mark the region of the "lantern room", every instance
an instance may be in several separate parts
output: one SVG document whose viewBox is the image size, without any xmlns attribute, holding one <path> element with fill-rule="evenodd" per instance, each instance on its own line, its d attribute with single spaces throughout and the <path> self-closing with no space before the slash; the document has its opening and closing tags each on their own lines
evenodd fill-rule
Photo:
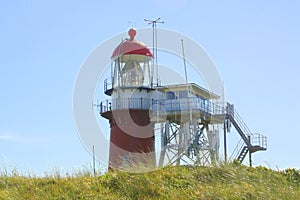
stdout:
<svg viewBox="0 0 300 200">
<path fill-rule="evenodd" d="M 124 40 L 117 46 L 113 52 L 112 57 L 112 89 L 118 87 L 151 87 L 153 78 L 153 71 L 152 67 L 151 62 L 153 58 L 153 54 L 151 52 L 146 46 L 146 45 L 136 40 L 135 41 L 136 32 L 135 28 L 128 31 L 129 39 Z"/>
</svg>

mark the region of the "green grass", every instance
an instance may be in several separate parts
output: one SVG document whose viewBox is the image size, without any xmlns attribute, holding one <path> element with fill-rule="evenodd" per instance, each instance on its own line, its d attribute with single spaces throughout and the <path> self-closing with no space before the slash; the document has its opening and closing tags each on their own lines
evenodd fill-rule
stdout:
<svg viewBox="0 0 300 200">
<path fill-rule="evenodd" d="M 62 176 L 58 173 L 44 177 L 21 176 L 15 171 L 9 174 L 3 172 L 0 178 L 0 199 L 300 199 L 300 174 L 298 170 L 294 169 L 289 169 L 282 171 L 276 171 L 262 167 L 251 168 L 235 163 L 231 163 L 218 166 L 206 167 L 200 167 L 184 166 L 176 167 L 170 166 L 153 172 L 136 174 L 117 171 L 94 177 L 88 172 L 82 172 L 72 175 Z"/>
</svg>

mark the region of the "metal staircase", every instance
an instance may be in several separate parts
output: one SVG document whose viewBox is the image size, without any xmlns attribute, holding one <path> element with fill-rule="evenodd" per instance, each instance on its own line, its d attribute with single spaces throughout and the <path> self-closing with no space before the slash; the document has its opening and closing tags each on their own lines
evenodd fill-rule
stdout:
<svg viewBox="0 0 300 200">
<path fill-rule="evenodd" d="M 233 125 L 241 137 L 244 144 L 235 150 L 239 151 L 238 152 L 237 156 L 237 160 L 242 163 L 248 152 L 249 152 L 250 164 L 251 166 L 251 154 L 257 151 L 263 151 L 267 149 L 267 140 L 266 136 L 264 136 L 258 133 L 252 133 L 246 125 L 245 123 L 239 115 L 231 104 L 227 103 L 226 112 L 226 117 Z"/>
<path fill-rule="evenodd" d="M 244 146 L 238 156 L 237 159 L 241 164 L 249 151 L 248 147 L 246 146 Z"/>
</svg>

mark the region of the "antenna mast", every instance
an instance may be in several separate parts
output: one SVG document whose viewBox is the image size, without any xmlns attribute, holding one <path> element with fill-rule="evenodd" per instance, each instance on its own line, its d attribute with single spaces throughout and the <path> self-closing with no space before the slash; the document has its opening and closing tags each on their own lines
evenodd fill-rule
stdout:
<svg viewBox="0 0 300 200">
<path fill-rule="evenodd" d="M 193 92 L 192 88 L 191 87 L 188 82 L 188 77 L 187 72 L 186 61 L 184 47 L 184 42 L 182 38 L 181 41 L 182 50 L 183 62 L 184 66 L 185 78 L 187 90 L 187 95 L 188 105 L 191 105 L 190 104 L 190 100 L 189 95 L 190 91 Z M 192 122 L 192 110 L 190 106 L 188 107 L 190 107 L 190 112 L 189 110 L 190 116 L 190 122 Z"/>
<path fill-rule="evenodd" d="M 155 53 L 155 58 L 154 56 L 155 62 L 157 83 L 157 87 L 158 85 L 159 80 L 158 75 L 158 68 L 157 51 L 157 23 L 164 23 L 164 21 L 160 21 L 160 18 L 155 19 L 157 20 L 151 20 L 145 19 L 143 20 L 149 23 L 147 24 L 152 24 L 153 32 L 153 53 Z M 151 84 L 152 86 L 153 84 L 153 79 Z"/>
<path fill-rule="evenodd" d="M 182 51 L 183 60 L 185 75 L 185 79 L 187 85 L 188 83 L 188 79 L 186 65 L 186 61 L 184 49 L 184 44 L 183 39 L 181 39 Z"/>
</svg>

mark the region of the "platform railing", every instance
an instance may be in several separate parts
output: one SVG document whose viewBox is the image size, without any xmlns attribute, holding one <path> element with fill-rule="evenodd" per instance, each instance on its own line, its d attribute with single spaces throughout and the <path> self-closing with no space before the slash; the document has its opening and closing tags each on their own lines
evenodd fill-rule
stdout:
<svg viewBox="0 0 300 200">
<path fill-rule="evenodd" d="M 118 80 L 117 82 L 113 83 L 113 81 L 114 77 L 109 77 L 104 80 L 104 93 L 108 93 L 108 91 L 110 91 L 115 88 L 113 87 L 120 86 L 129 86 L 136 87 L 138 86 L 149 87 L 151 88 L 161 86 L 161 80 L 159 79 L 158 78 L 157 82 L 152 83 L 152 86 L 151 83 L 146 83 L 142 82 L 142 83 L 134 81 L 133 80 L 134 84 L 125 83 L 121 83 L 121 80 Z M 118 83 L 118 81 L 120 81 L 119 84 Z"/>
<path fill-rule="evenodd" d="M 253 133 L 251 139 L 251 143 L 253 146 L 257 146 L 262 147 L 266 149 L 267 147 L 267 137 L 261 134 L 257 133 Z"/>
<path fill-rule="evenodd" d="M 175 112 L 179 113 L 194 112 L 199 112 L 210 115 L 215 115 L 224 114 L 225 110 L 223 106 L 207 100 L 204 100 L 198 97 L 191 98 L 167 99 L 159 100 L 143 98 L 122 98 L 107 100 L 103 101 L 99 104 L 100 112 L 101 113 L 113 110 L 126 109 L 135 109 L 150 110 L 155 113 L 163 112 L 165 114 L 171 114 Z"/>
<path fill-rule="evenodd" d="M 149 110 L 152 104 L 152 99 L 140 98 L 119 98 L 117 99 L 108 100 L 102 101 L 99 105 L 100 113 L 102 113 L 114 110 L 129 109 L 134 109 Z"/>
<path fill-rule="evenodd" d="M 168 113 L 179 112 L 183 113 L 188 112 L 200 111 L 200 112 L 212 115 L 219 114 L 223 114 L 225 113 L 225 109 L 219 105 L 210 101 L 202 99 L 198 97 L 192 97 L 188 98 L 170 99 L 159 100 L 155 102 L 157 104 L 153 107 L 157 108 L 158 105 L 160 107 L 157 109 L 153 109 L 154 113 L 155 112 L 163 110 L 167 112 Z"/>
</svg>

